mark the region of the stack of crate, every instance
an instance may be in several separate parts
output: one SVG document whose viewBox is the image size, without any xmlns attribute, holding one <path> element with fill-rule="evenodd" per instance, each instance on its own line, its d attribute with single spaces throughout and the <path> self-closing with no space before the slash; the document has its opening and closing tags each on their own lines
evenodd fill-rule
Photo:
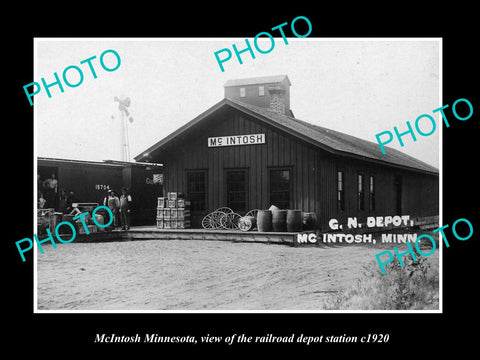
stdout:
<svg viewBox="0 0 480 360">
<path fill-rule="evenodd" d="M 183 198 L 179 197 L 177 192 L 168 192 L 166 197 L 158 197 L 157 216 L 157 228 L 172 229 L 184 229 L 190 227 L 190 209 L 191 203 Z"/>
</svg>

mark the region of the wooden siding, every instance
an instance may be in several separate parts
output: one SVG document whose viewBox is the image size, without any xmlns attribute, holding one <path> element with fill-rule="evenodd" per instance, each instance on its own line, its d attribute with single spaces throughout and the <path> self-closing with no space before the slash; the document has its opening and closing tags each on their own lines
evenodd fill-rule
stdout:
<svg viewBox="0 0 480 360">
<path fill-rule="evenodd" d="M 225 111 L 220 111 L 190 134 L 175 140 L 173 146 L 166 149 L 155 160 L 163 163 L 165 167 L 166 179 L 166 191 L 177 191 L 186 192 L 186 182 L 185 175 L 187 170 L 206 169 L 208 173 L 207 206 L 207 213 L 226 204 L 224 169 L 248 169 L 249 179 L 248 209 L 253 209 L 257 208 L 264 209 L 269 207 L 269 169 L 279 167 L 290 168 L 292 177 L 292 208 L 308 211 L 316 211 L 317 203 L 317 150 L 311 146 L 287 134 L 283 134 L 255 119 L 242 114 L 232 109 Z M 266 133 L 266 144 L 215 147 L 207 148 L 207 137 L 252 134 Z M 204 214 L 194 214 L 201 218 Z"/>
<path fill-rule="evenodd" d="M 166 191 L 178 191 L 186 193 L 186 171 L 191 170 L 206 170 L 208 186 L 205 212 L 193 214 L 192 221 L 193 225 L 199 226 L 202 217 L 207 213 L 226 205 L 225 182 L 225 169 L 248 169 L 249 182 L 248 209 L 265 209 L 269 207 L 269 169 L 279 167 L 291 169 L 292 180 L 291 208 L 316 213 L 324 229 L 332 217 L 344 222 L 347 217 L 357 216 L 360 221 L 365 221 L 367 216 L 384 216 L 396 214 L 394 180 L 396 175 L 402 176 L 402 215 L 421 216 L 438 215 L 438 177 L 348 158 L 331 154 L 264 123 L 257 119 L 231 108 L 223 108 L 210 115 L 194 127 L 171 141 L 166 148 L 162 148 L 152 153 L 152 160 L 164 164 Z M 266 144 L 215 147 L 207 148 L 207 137 L 266 133 Z M 345 211 L 337 209 L 337 170 L 343 170 L 345 178 Z M 364 173 L 364 211 L 357 211 L 357 172 Z M 368 192 L 369 175 L 375 176 L 375 211 L 369 211 Z"/>
<path fill-rule="evenodd" d="M 359 161 L 354 161 L 344 158 L 337 157 L 333 162 L 334 166 L 332 177 L 322 193 L 326 197 L 328 206 L 320 208 L 321 214 L 329 219 L 335 218 L 342 222 L 346 222 L 347 217 L 356 216 L 362 223 L 368 216 L 411 215 L 411 217 L 439 215 L 439 180 L 437 176 L 423 174 L 416 172 L 396 169 L 391 167 Z M 345 211 L 337 210 L 336 193 L 336 170 L 343 170 L 345 178 Z M 357 200 L 357 177 L 358 173 L 364 174 L 364 200 L 365 206 L 363 211 L 358 211 Z M 395 181 L 396 176 L 402 177 L 401 214 L 397 214 L 396 204 Z M 370 175 L 375 177 L 375 211 L 369 211 L 369 190 L 368 183 Z M 323 165 L 321 171 L 332 171 L 331 167 Z M 328 196 L 334 193 L 336 196 Z"/>
</svg>

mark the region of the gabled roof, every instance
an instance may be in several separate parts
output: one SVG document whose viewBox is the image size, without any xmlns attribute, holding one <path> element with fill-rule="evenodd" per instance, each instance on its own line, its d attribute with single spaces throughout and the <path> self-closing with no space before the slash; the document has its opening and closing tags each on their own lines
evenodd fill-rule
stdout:
<svg viewBox="0 0 480 360">
<path fill-rule="evenodd" d="M 405 168 L 433 174 L 438 174 L 438 169 L 430 165 L 393 148 L 385 147 L 386 151 L 385 156 L 381 151 L 377 143 L 372 142 L 319 126 L 285 115 L 274 112 L 268 109 L 259 107 L 239 101 L 225 98 L 186 124 L 151 147 L 141 154 L 135 157 L 135 160 L 141 160 L 145 152 L 149 153 L 165 145 L 171 140 L 185 131 L 186 131 L 222 107 L 227 106 L 234 108 L 301 139 L 330 153 L 343 156 L 379 163 L 386 164 L 396 167 Z"/>
<path fill-rule="evenodd" d="M 406 167 L 427 172 L 438 174 L 438 169 L 426 163 L 395 149 L 385 146 L 386 152 L 385 156 L 381 151 L 378 144 L 340 132 L 309 123 L 289 116 L 280 114 L 265 108 L 262 108 L 235 100 L 230 99 L 228 100 L 237 106 L 245 108 L 252 112 L 272 121 L 278 125 L 289 130 L 290 133 L 297 134 L 323 149 L 330 152 L 342 155 L 385 163 L 388 163 L 395 166 Z"/>
<path fill-rule="evenodd" d="M 278 83 L 284 81 L 286 78 L 288 85 L 291 85 L 290 80 L 289 80 L 287 75 L 273 75 L 271 76 L 267 76 L 247 78 L 235 79 L 229 80 L 225 83 L 224 87 L 238 86 L 245 85 L 259 84 L 268 83 Z"/>
</svg>

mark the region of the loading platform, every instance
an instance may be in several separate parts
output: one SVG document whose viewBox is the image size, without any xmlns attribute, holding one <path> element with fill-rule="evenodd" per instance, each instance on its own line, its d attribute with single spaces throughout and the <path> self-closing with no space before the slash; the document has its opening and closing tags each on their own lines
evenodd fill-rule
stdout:
<svg viewBox="0 0 480 360">
<path fill-rule="evenodd" d="M 154 226 L 136 226 L 127 231 L 120 230 L 92 232 L 89 234 L 77 234 L 74 241 L 79 243 L 96 242 L 130 241 L 143 240 L 198 240 L 221 241 L 275 244 L 280 244 L 294 246 L 294 241 L 297 233 L 283 232 L 266 232 L 250 231 L 228 230 L 187 229 L 159 229 Z M 71 234 L 65 234 L 60 236 L 66 240 L 71 239 Z"/>
</svg>

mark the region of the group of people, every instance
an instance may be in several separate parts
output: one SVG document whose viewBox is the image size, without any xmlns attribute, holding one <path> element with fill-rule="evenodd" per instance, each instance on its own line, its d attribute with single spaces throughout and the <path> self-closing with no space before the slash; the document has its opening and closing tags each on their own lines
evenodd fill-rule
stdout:
<svg viewBox="0 0 480 360">
<path fill-rule="evenodd" d="M 45 209 L 50 208 L 62 213 L 68 213 L 73 210 L 72 204 L 79 202 L 74 193 L 73 190 L 67 191 L 63 188 L 58 191 L 58 181 L 56 178 L 55 174 L 52 173 L 49 178 L 42 180 L 40 174 L 37 175 L 37 200 L 39 209 Z"/>
<path fill-rule="evenodd" d="M 53 173 L 48 179 L 42 181 L 40 174 L 37 175 L 37 193 L 38 209 L 54 209 L 55 212 L 59 212 L 65 214 L 69 214 L 75 211 L 73 204 L 79 202 L 72 190 L 67 193 L 65 189 L 58 190 L 58 181 Z M 109 208 L 114 217 L 110 230 L 120 228 L 123 230 L 130 230 L 130 222 L 132 198 L 127 188 L 123 188 L 120 197 L 117 196 L 114 190 L 109 190 L 103 201 L 103 205 Z"/>
<path fill-rule="evenodd" d="M 114 219 L 111 226 L 115 229 L 120 226 L 122 230 L 130 230 L 130 219 L 132 198 L 129 193 L 127 188 L 123 188 L 120 198 L 116 196 L 115 190 L 108 190 L 108 194 L 104 199 L 103 205 L 109 208 L 113 215 L 114 215 Z"/>
</svg>

